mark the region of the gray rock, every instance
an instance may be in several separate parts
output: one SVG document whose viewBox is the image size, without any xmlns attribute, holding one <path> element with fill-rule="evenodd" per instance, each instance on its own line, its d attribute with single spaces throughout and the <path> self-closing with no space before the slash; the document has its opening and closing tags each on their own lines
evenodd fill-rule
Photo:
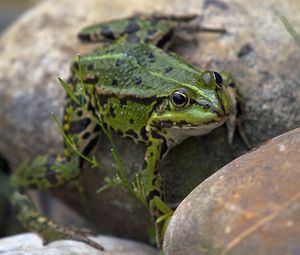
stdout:
<svg viewBox="0 0 300 255">
<path fill-rule="evenodd" d="M 91 246 L 78 242 L 68 240 L 56 241 L 44 246 L 41 239 L 35 234 L 30 233 L 26 233 L 1 239 L 0 240 L 0 253 L 4 255 L 73 255 L 99 255 L 103 254 L 118 255 L 157 255 L 158 251 L 144 244 L 138 243 L 133 241 L 110 237 L 104 236 L 99 236 L 92 238 L 96 241 L 102 244 L 105 248 L 105 252 L 102 252 L 91 247 Z"/>
<path fill-rule="evenodd" d="M 263 145 L 231 162 L 203 182 L 187 196 L 177 209 L 168 227 L 164 242 L 164 250 L 167 255 L 195 255 L 246 255 L 250 254 L 263 255 L 300 254 L 300 231 L 299 227 L 300 221 L 300 167 L 300 127 L 283 135 L 276 137 Z"/>
<path fill-rule="evenodd" d="M 205 26 L 226 28 L 227 34 L 214 34 L 200 33 L 195 36 L 200 44 L 196 45 L 178 42 L 174 49 L 201 69 L 225 70 L 232 73 L 240 85 L 240 92 L 245 100 L 244 119 L 243 126 L 252 146 L 300 125 L 300 101 L 299 71 L 300 51 L 277 17 L 271 11 L 277 8 L 290 18 L 295 27 L 299 27 L 300 17 L 297 12 L 299 6 L 298 2 L 293 0 L 283 1 L 275 0 L 262 2 L 258 0 L 243 2 L 236 0 L 225 1 L 189 0 L 184 1 L 176 0 L 172 2 L 165 0 L 157 2 L 132 0 L 124 1 L 92 0 L 88 1 L 72 0 L 48 0 L 28 12 L 4 33 L 0 40 L 0 153 L 9 161 L 12 168 L 41 153 L 62 153 L 62 139 L 55 124 L 50 117 L 50 113 L 55 112 L 61 120 L 63 110 L 64 92 L 57 81 L 58 75 L 66 80 L 69 75 L 69 68 L 71 61 L 76 54 L 87 50 L 80 46 L 76 38 L 77 32 L 83 27 L 90 24 L 131 15 L 135 12 L 178 14 L 195 13 L 199 14 L 199 22 Z M 107 174 L 106 169 L 113 169 L 115 165 L 110 153 L 110 144 L 103 137 L 98 155 L 103 166 L 103 170 L 86 169 L 80 181 L 85 187 L 85 205 L 83 207 L 77 191 L 73 186 L 54 191 L 57 195 L 82 214 L 97 228 L 119 235 L 142 240 L 149 240 L 145 230 L 152 225 L 146 210 L 129 194 L 119 186 L 99 194 L 94 193 L 103 184 L 102 180 Z M 173 150 L 163 163 L 160 169 L 168 202 L 179 202 L 196 186 L 208 176 L 235 157 L 246 151 L 240 139 L 236 137 L 232 152 L 226 142 L 226 131 L 223 126 L 206 136 L 189 139 Z M 142 167 L 145 146 L 114 136 L 128 176 L 133 177 Z"/>
</svg>

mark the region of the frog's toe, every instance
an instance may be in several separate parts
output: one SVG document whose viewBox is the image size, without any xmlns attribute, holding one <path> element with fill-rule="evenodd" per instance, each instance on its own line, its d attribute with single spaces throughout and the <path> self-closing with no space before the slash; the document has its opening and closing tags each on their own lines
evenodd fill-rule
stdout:
<svg viewBox="0 0 300 255">
<path fill-rule="evenodd" d="M 83 229 L 72 228 L 72 227 L 68 228 L 62 227 L 52 222 L 47 226 L 49 226 L 45 232 L 39 234 L 41 235 L 43 240 L 43 244 L 45 245 L 53 241 L 55 241 L 63 239 L 68 239 L 85 243 L 99 250 L 104 251 L 104 250 L 103 246 L 89 238 L 90 237 L 87 236 L 91 234 L 91 230 L 85 228 Z"/>
<path fill-rule="evenodd" d="M 103 246 L 100 244 L 94 241 L 85 235 L 80 234 L 76 234 L 76 235 L 70 237 L 70 239 L 81 242 L 85 243 L 99 250 L 103 251 L 105 250 Z"/>
</svg>

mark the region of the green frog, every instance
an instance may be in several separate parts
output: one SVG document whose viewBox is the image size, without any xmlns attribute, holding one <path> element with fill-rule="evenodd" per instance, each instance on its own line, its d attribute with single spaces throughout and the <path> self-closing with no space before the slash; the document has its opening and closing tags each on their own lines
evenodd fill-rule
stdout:
<svg viewBox="0 0 300 255">
<path fill-rule="evenodd" d="M 47 155 L 39 156 L 30 162 L 19 167 L 12 177 L 11 182 L 14 189 L 11 200 L 17 211 L 19 220 L 29 229 L 38 232 L 46 243 L 55 240 L 68 238 L 84 242 L 103 251 L 103 246 L 88 238 L 83 232 L 68 228 L 64 228 L 38 213 L 27 194 L 28 188 L 49 189 L 64 185 L 80 176 L 82 165 L 86 162 L 85 158 L 93 154 L 101 132 L 101 127 L 107 127 L 124 137 L 128 137 L 138 143 L 145 143 L 147 147 L 144 158 L 144 168 L 141 172 L 142 180 L 142 193 L 147 209 L 151 215 L 156 228 L 157 244 L 161 244 L 165 230 L 171 216 L 165 218 L 160 208 L 169 208 L 164 200 L 159 171 L 159 164 L 166 156 L 170 149 L 188 137 L 204 135 L 226 122 L 229 127 L 229 140 L 232 140 L 236 117 L 236 97 L 234 81 L 229 74 L 208 70 L 200 70 L 177 55 L 167 51 L 175 38 L 183 31 L 196 32 L 200 28 L 192 22 L 196 16 L 149 16 L 137 15 L 132 17 L 94 25 L 83 29 L 79 34 L 79 39 L 84 42 L 102 42 L 105 46 L 75 60 L 72 66 L 72 75 L 68 82 L 69 90 L 73 93 L 67 95 L 64 117 L 63 130 L 65 136 L 72 141 L 80 152 L 80 156 L 70 153 L 66 146 L 65 155 Z M 101 120 L 102 125 L 96 120 Z"/>
</svg>

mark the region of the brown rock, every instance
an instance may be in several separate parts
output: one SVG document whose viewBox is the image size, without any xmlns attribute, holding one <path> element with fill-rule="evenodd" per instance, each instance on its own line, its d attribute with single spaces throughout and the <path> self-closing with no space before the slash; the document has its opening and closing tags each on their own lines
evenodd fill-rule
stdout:
<svg viewBox="0 0 300 255">
<path fill-rule="evenodd" d="M 57 80 L 58 75 L 66 80 L 69 75 L 69 67 L 72 60 L 81 48 L 75 36 L 81 28 L 90 24 L 131 15 L 136 12 L 149 13 L 181 14 L 194 13 L 199 14 L 199 24 L 210 27 L 225 27 L 227 34 L 214 34 L 200 33 L 196 35 L 198 45 L 179 43 L 173 49 L 201 69 L 225 70 L 232 73 L 240 85 L 240 91 L 245 100 L 244 120 L 243 125 L 253 147 L 254 146 L 278 134 L 300 125 L 300 94 L 299 49 L 271 9 L 279 8 L 297 28 L 300 24 L 299 1 L 290 0 L 286 1 L 273 0 L 263 2 L 258 0 L 243 2 L 237 0 L 223 1 L 217 0 L 183 1 L 177 0 L 171 1 L 164 0 L 160 2 L 131 0 L 125 1 L 91 0 L 87 1 L 73 0 L 51 0 L 42 3 L 19 19 L 0 39 L 0 152 L 9 162 L 12 168 L 37 155 L 47 153 L 62 153 L 62 140 L 57 127 L 50 117 L 51 112 L 56 113 L 61 120 L 65 95 Z M 147 212 L 132 196 L 119 187 L 96 194 L 96 190 L 103 185 L 103 178 L 108 174 L 104 170 L 116 167 L 111 156 L 109 143 L 103 138 L 98 155 L 104 169 L 90 171 L 88 168 L 81 180 L 85 188 L 84 207 L 78 193 L 72 186 L 57 191 L 61 198 L 87 217 L 92 224 L 100 230 L 142 240 L 149 239 L 145 231 L 151 224 Z M 192 189 L 213 172 L 230 161 L 232 156 L 226 141 L 226 130 L 221 128 L 206 136 L 189 139 L 173 150 L 163 163 L 160 170 L 164 183 L 167 200 L 171 202 L 181 201 Z M 132 177 L 141 170 L 145 146 L 114 136 L 128 175 Z M 237 137 L 234 142 L 233 155 L 240 155 L 246 149 Z"/>
<path fill-rule="evenodd" d="M 258 255 L 265 255 L 300 254 L 300 184 L 300 127 L 283 135 L 279 136 L 228 164 L 199 185 L 180 205 L 177 209 L 167 231 L 164 244 L 164 249 L 167 254 L 227 255 L 253 254 Z"/>
</svg>

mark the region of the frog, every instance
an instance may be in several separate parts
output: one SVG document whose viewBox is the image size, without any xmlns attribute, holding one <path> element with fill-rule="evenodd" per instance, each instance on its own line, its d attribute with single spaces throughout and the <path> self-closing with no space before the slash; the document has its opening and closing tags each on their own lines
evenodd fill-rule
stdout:
<svg viewBox="0 0 300 255">
<path fill-rule="evenodd" d="M 238 100 L 235 82 L 229 73 L 210 70 L 200 70 L 178 55 L 169 50 L 176 37 L 183 32 L 195 32 L 203 30 L 200 26 L 193 23 L 197 16 L 193 15 L 175 16 L 139 15 L 88 26 L 80 31 L 78 35 L 79 40 L 84 43 L 102 43 L 95 50 L 75 59 L 71 67 L 71 75 L 67 83 L 68 89 L 73 93 L 67 93 L 63 119 L 63 135 L 73 142 L 80 153 L 72 154 L 66 144 L 64 154 L 41 155 L 20 166 L 11 177 L 12 192 L 11 201 L 16 209 L 18 218 L 27 229 L 37 232 L 43 239 L 45 244 L 60 239 L 71 239 L 86 243 L 100 250 L 104 250 L 102 245 L 90 239 L 85 231 L 61 226 L 41 214 L 37 211 L 28 194 L 30 187 L 42 190 L 55 188 L 64 185 L 80 176 L 82 167 L 86 163 L 86 158 L 93 154 L 104 127 L 108 128 L 122 137 L 132 139 L 135 143 L 145 143 L 144 169 L 141 169 L 142 193 L 146 208 L 153 220 L 156 231 L 156 244 L 161 246 L 166 228 L 173 214 L 171 213 L 166 218 L 160 208 L 168 208 L 169 212 L 173 212 L 164 198 L 159 170 L 159 166 L 172 148 L 189 137 L 205 135 L 226 122 L 228 129 L 228 137 L 231 144 L 236 125 Z M 97 120 L 101 120 L 101 126 Z"/>
</svg>

